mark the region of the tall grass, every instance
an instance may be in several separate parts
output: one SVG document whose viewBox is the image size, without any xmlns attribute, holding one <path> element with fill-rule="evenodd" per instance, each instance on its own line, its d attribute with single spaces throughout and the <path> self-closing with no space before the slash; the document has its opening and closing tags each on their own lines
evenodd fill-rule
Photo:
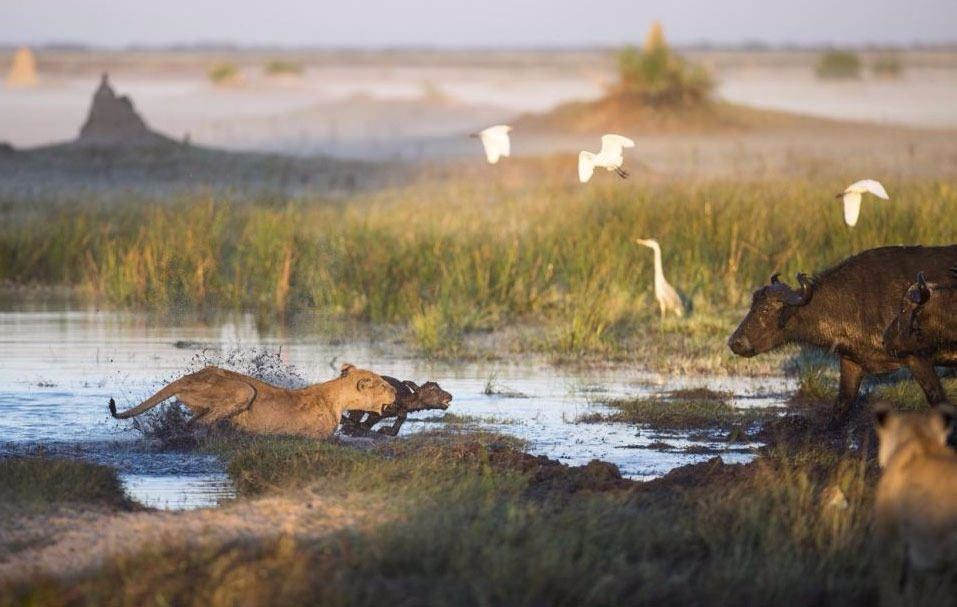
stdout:
<svg viewBox="0 0 957 607">
<path fill-rule="evenodd" d="M 895 200 L 865 205 L 861 222 L 853 231 L 843 225 L 839 204 L 829 196 L 840 184 L 812 180 L 646 184 L 572 189 L 559 184 L 490 193 L 484 187 L 462 184 L 429 190 L 406 189 L 334 206 L 317 201 L 244 204 L 198 197 L 100 210 L 89 206 L 9 208 L 0 221 L 0 281 L 16 284 L 68 285 L 82 290 L 91 299 L 119 306 L 161 308 L 171 306 L 234 308 L 279 314 L 307 309 L 369 322 L 408 324 L 427 348 L 438 348 L 470 331 L 494 329 L 510 323 L 531 322 L 557 327 L 552 345 L 567 353 L 607 349 L 635 329 L 657 330 L 652 295 L 652 255 L 634 244 L 635 237 L 655 237 L 662 243 L 667 280 L 691 297 L 699 318 L 740 308 L 772 272 L 817 271 L 867 247 L 907 243 L 940 244 L 952 242 L 957 230 L 957 190 L 947 182 L 888 183 Z"/>
</svg>

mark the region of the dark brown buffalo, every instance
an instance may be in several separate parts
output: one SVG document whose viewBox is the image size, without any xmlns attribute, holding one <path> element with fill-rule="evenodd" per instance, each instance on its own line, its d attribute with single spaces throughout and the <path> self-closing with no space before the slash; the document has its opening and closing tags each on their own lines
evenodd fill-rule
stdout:
<svg viewBox="0 0 957 607">
<path fill-rule="evenodd" d="M 396 398 L 394 403 L 385 407 L 380 415 L 372 413 L 367 415 L 362 411 L 349 411 L 342 418 L 342 430 L 348 434 L 358 434 L 370 431 L 375 424 L 384 419 L 395 417 L 396 419 L 392 426 L 378 429 L 379 433 L 395 437 L 409 414 L 408 413 L 425 410 L 443 410 L 447 409 L 453 397 L 435 382 L 429 381 L 420 386 L 411 381 L 382 376 L 384 380 L 394 387 L 396 391 Z"/>
<path fill-rule="evenodd" d="M 916 282 L 909 287 L 901 300 L 898 314 L 885 330 L 884 337 L 884 345 L 890 354 L 898 357 L 909 356 L 933 357 L 942 350 L 949 351 L 957 349 L 957 268 L 951 268 L 949 280 L 942 284 L 929 282 L 924 273 L 919 273 Z"/>
<path fill-rule="evenodd" d="M 729 346 L 735 354 L 748 357 L 767 352 L 787 343 L 807 344 L 823 348 L 838 355 L 840 360 L 840 385 L 837 406 L 834 413 L 835 422 L 845 422 L 857 397 L 862 379 L 869 374 L 884 374 L 902 367 L 909 368 L 931 404 L 943 402 L 946 398 L 933 365 L 957 365 L 957 352 L 942 350 L 929 357 L 892 355 L 883 346 L 884 331 L 898 313 L 901 298 L 919 271 L 932 280 L 943 280 L 957 261 L 957 246 L 933 247 L 912 246 L 875 248 L 855 255 L 809 279 L 798 274 L 798 288 L 793 288 L 772 276 L 771 283 L 755 291 L 750 311 L 729 339 Z"/>
</svg>

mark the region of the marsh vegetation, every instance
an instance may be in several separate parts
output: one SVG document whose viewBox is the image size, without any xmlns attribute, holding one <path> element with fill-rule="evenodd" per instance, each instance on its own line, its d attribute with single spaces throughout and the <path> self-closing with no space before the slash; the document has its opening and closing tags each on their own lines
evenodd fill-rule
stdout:
<svg viewBox="0 0 957 607">
<path fill-rule="evenodd" d="M 948 208 L 957 202 L 957 191 L 948 181 L 892 181 L 893 202 L 869 205 L 860 225 L 850 232 L 840 222 L 840 213 L 829 195 L 836 187 L 826 179 L 771 179 L 751 181 L 651 182 L 573 190 L 558 181 L 493 188 L 454 180 L 364 195 L 344 203 L 321 200 L 262 199 L 257 202 L 230 201 L 228 197 L 187 196 L 171 201 L 131 200 L 128 204 L 102 206 L 85 200 L 6 206 L 0 231 L 0 280 L 9 285 L 68 286 L 92 301 L 117 307 L 160 310 L 169 308 L 250 310 L 274 319 L 306 310 L 355 321 L 407 327 L 407 337 L 428 354 L 462 355 L 468 336 L 518 326 L 535 326 L 541 329 L 515 347 L 558 354 L 627 354 L 637 338 L 663 331 L 671 336 L 662 348 L 687 347 L 696 358 L 721 357 L 724 337 L 755 288 L 777 270 L 788 276 L 822 269 L 853 252 L 890 243 L 947 244 L 957 228 Z M 687 321 L 658 322 L 653 301 L 651 257 L 633 243 L 636 236 L 654 235 L 661 243 L 668 279 L 693 300 L 694 315 Z"/>
</svg>

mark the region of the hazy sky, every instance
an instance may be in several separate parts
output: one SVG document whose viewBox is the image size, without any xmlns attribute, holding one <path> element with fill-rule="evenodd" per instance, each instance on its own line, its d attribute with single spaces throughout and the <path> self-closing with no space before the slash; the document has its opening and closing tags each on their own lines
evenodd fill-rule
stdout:
<svg viewBox="0 0 957 607">
<path fill-rule="evenodd" d="M 670 40 L 680 43 L 709 42 L 722 43 L 761 42 L 810 44 L 933 43 L 957 41 L 957 0 L 677 0 L 653 2 L 638 0 L 336 0 L 273 0 L 254 2 L 235 0 L 0 0 L 0 44 L 75 42 L 112 46 L 135 44 L 153 45 L 215 41 L 255 45 L 364 46 L 569 46 L 618 44 L 641 39 L 651 20 L 660 19 Z"/>
</svg>

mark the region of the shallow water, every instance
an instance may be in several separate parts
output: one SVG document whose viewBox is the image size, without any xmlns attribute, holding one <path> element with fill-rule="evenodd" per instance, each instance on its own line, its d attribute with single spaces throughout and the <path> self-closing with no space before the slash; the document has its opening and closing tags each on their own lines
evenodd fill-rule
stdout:
<svg viewBox="0 0 957 607">
<path fill-rule="evenodd" d="M 41 448 L 45 453 L 85 459 L 117 467 L 129 494 L 138 501 L 159 508 L 190 508 L 211 506 L 233 494 L 221 464 L 214 456 L 163 449 L 130 428 L 130 422 L 111 419 L 105 403 L 113 396 L 121 409 L 140 402 L 172 379 L 208 364 L 218 364 L 288 385 L 331 379 L 343 360 L 403 379 L 436 380 L 455 397 L 448 413 L 478 419 L 478 426 L 526 439 L 531 452 L 579 465 L 595 458 L 615 463 L 628 478 L 651 478 L 681 465 L 714 456 L 679 452 L 692 444 L 720 452 L 726 461 L 743 461 L 752 456 L 737 445 L 730 451 L 720 440 L 693 443 L 684 435 L 665 436 L 624 424 L 575 424 L 580 415 L 608 410 L 597 402 L 618 397 L 648 395 L 674 389 L 700 387 L 733 392 L 735 406 L 776 405 L 793 386 L 781 378 L 666 377 L 620 368 L 555 367 L 531 358 L 506 362 L 450 363 L 420 359 L 393 345 L 377 346 L 361 338 L 336 345 L 301 330 L 294 335 L 261 334 L 251 315 L 209 324 L 156 320 L 137 314 L 88 311 L 18 311 L 0 312 L 0 453 L 32 453 Z M 425 431 L 441 424 L 442 412 L 421 412 L 410 417 L 401 433 Z M 641 448 L 664 439 L 675 449 L 664 451 Z M 500 393 L 485 394 L 489 379 Z"/>
</svg>

